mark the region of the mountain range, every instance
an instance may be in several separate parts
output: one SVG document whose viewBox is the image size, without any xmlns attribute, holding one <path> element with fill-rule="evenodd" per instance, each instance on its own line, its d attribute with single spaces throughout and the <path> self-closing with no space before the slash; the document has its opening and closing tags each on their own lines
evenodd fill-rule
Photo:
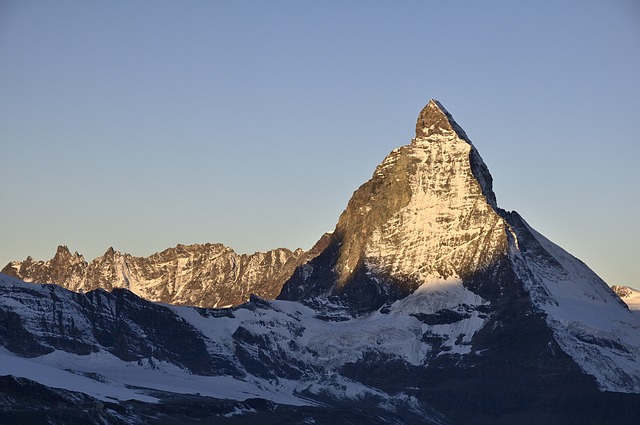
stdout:
<svg viewBox="0 0 640 425">
<path fill-rule="evenodd" d="M 126 423 L 175 424 L 179 423 L 478 424 L 636 424 L 640 419 L 640 313 L 631 309 L 586 265 L 534 230 L 518 213 L 499 209 L 488 169 L 469 137 L 440 103 L 432 99 L 418 115 L 415 138 L 407 145 L 393 150 L 376 169 L 371 179 L 355 191 L 332 233 L 323 236 L 310 253 L 277 250 L 255 259 L 267 272 L 251 282 L 270 280 L 270 288 L 281 287 L 275 300 L 251 295 L 249 301 L 230 308 L 208 308 L 168 303 L 200 305 L 203 277 L 194 278 L 196 267 L 213 261 L 222 246 L 175 247 L 145 269 L 145 261 L 110 251 L 102 258 L 113 257 L 108 268 L 93 266 L 62 247 L 50 263 L 11 263 L 2 272 L 34 281 L 54 281 L 53 277 L 99 275 L 106 289 L 85 290 L 81 278 L 69 278 L 65 286 L 84 292 L 74 292 L 57 285 L 35 285 L 4 274 L 0 279 L 0 405 L 2 422 Z M 240 276 L 239 268 L 209 267 L 206 275 Z M 221 298 L 212 295 L 205 303 L 221 307 Z M 139 297 L 128 289 L 162 302 L 157 304 Z M 77 264 L 67 269 L 52 264 Z M 237 300 L 243 301 L 251 286 Z"/>
<path fill-rule="evenodd" d="M 59 245 L 53 258 L 47 261 L 37 261 L 29 257 L 23 261 L 13 261 L 6 265 L 0 272 L 27 282 L 42 283 L 53 283 L 75 292 L 87 292 L 100 288 L 109 291 L 116 288 L 124 288 L 147 300 L 177 305 L 187 305 L 213 308 L 234 306 L 248 301 L 251 294 L 273 300 L 279 293 L 284 283 L 298 266 L 305 263 L 324 248 L 328 239 L 326 234 L 308 251 L 280 248 L 264 252 L 257 252 L 250 255 L 235 253 L 232 249 L 221 244 L 178 245 L 147 257 L 137 257 L 109 248 L 103 255 L 88 262 L 78 253 L 71 254 L 67 246 Z"/>
</svg>

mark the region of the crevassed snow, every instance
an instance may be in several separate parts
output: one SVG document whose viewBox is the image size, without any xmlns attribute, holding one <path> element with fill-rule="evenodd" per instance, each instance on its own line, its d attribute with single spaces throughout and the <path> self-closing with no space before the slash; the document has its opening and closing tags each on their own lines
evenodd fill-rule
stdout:
<svg viewBox="0 0 640 425">
<path fill-rule="evenodd" d="M 367 351 L 375 351 L 402 358 L 413 364 L 422 364 L 431 347 L 421 341 L 424 325 L 413 317 L 407 315 L 384 314 L 376 313 L 366 317 L 340 322 L 329 322 L 316 318 L 316 311 L 299 303 L 287 301 L 269 301 L 270 308 L 251 310 L 242 308 L 234 309 L 234 318 L 222 317 L 204 317 L 191 307 L 169 307 L 200 331 L 206 337 L 209 349 L 213 351 L 225 346 L 230 353 L 234 350 L 233 332 L 240 326 L 256 334 L 265 336 L 273 345 L 271 349 L 288 353 L 304 364 L 312 365 L 321 371 L 318 375 L 306 376 L 290 389 L 292 393 L 303 389 L 318 394 L 323 393 L 339 398 L 351 398 L 369 395 L 383 396 L 383 393 L 340 376 L 337 370 L 346 363 L 358 361 Z M 294 341 L 301 350 L 293 352 L 288 345 Z"/>
<path fill-rule="evenodd" d="M 326 371 L 336 371 L 344 364 L 357 361 L 362 358 L 363 353 L 376 352 L 402 359 L 413 365 L 425 364 L 432 347 L 421 339 L 426 332 L 444 339 L 443 345 L 450 348 L 449 354 L 465 354 L 469 352 L 471 338 L 486 322 L 472 307 L 487 304 L 485 300 L 465 288 L 460 279 L 451 278 L 447 280 L 435 279 L 424 284 L 411 295 L 394 303 L 387 313 L 375 312 L 369 315 L 344 321 L 325 321 L 316 317 L 317 311 L 298 303 L 287 301 L 268 301 L 271 308 L 252 310 L 240 308 L 234 310 L 235 318 L 221 317 L 204 317 L 191 307 L 169 307 L 177 314 L 189 322 L 207 338 L 209 349 L 218 353 L 223 352 L 221 347 L 225 347 L 227 352 L 233 352 L 234 344 L 232 334 L 240 325 L 254 333 L 266 336 L 274 345 L 279 345 L 284 352 L 292 352 L 288 345 L 292 341 L 302 348 L 295 357 L 304 363 L 319 366 Z M 426 325 L 411 314 L 432 314 L 444 309 L 455 309 L 463 305 L 471 308 L 470 317 L 452 324 Z"/>
<path fill-rule="evenodd" d="M 481 317 L 481 313 L 472 308 L 490 303 L 464 287 L 461 280 L 457 278 L 439 279 L 434 278 L 422 284 L 414 293 L 403 299 L 396 301 L 390 308 L 391 312 L 397 314 L 433 314 L 441 310 L 455 310 L 461 306 L 469 307 L 467 312 L 470 317 L 451 324 L 433 325 L 422 325 L 422 332 L 428 332 L 433 336 L 440 336 L 444 338 L 442 345 L 450 350 L 445 354 L 468 354 L 471 350 L 471 338 L 486 324 L 486 318 Z"/>
</svg>

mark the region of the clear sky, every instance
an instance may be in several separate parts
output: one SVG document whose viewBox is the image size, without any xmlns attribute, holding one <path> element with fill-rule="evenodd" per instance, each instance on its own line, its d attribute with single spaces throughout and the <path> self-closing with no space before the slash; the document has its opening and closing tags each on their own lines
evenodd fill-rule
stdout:
<svg viewBox="0 0 640 425">
<path fill-rule="evenodd" d="M 178 244 L 221 242 L 244 254 L 282 246 L 310 248 L 323 232 L 332 230 L 353 191 L 371 176 L 375 167 L 392 149 L 410 142 L 418 112 L 432 97 L 440 100 L 467 132 L 491 170 L 499 206 L 517 211 L 535 228 L 589 265 L 609 283 L 640 287 L 640 166 L 640 3 L 635 0 L 441 1 L 0 1 L 0 265 L 31 255 L 37 259 L 50 259 L 60 243 L 92 260 L 110 247 L 142 257 Z"/>
</svg>

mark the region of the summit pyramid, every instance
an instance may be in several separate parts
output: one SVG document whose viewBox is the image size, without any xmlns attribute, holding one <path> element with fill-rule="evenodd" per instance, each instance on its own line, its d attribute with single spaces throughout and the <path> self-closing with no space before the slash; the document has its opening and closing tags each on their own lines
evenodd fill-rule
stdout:
<svg viewBox="0 0 640 425">
<path fill-rule="evenodd" d="M 498 209 L 492 187 L 492 179 L 487 167 L 466 134 L 437 100 L 431 100 L 419 114 L 416 126 L 416 137 L 408 144 L 392 151 L 376 169 L 371 179 L 356 190 L 339 220 L 328 248 L 314 260 L 299 269 L 285 286 L 279 298 L 297 300 L 322 294 L 344 294 L 360 309 L 377 309 L 384 303 L 406 296 L 425 282 L 458 279 L 469 281 L 508 258 L 510 229 L 502 211 Z"/>
</svg>

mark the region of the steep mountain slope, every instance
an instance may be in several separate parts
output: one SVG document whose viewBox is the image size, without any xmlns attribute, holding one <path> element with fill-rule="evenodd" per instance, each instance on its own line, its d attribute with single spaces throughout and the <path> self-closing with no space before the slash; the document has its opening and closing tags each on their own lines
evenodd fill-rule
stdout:
<svg viewBox="0 0 640 425">
<path fill-rule="evenodd" d="M 23 261 L 13 261 L 6 266 L 1 272 L 28 282 L 43 283 L 54 283 L 76 292 L 86 292 L 100 288 L 107 290 L 125 288 L 148 300 L 179 305 L 192 305 L 204 307 L 216 307 L 237 305 L 247 301 L 252 293 L 270 299 L 276 297 L 282 286 L 297 266 L 309 260 L 325 247 L 328 236 L 324 236 L 312 249 L 306 252 L 300 249 L 293 251 L 281 248 L 249 255 L 235 253 L 232 249 L 220 244 L 190 245 L 180 245 L 146 257 L 135 257 L 109 248 L 105 254 L 88 263 L 79 253 L 71 254 L 66 246 L 59 246 L 54 257 L 48 261 L 35 261 L 30 257 Z"/>
<path fill-rule="evenodd" d="M 420 114 L 412 144 L 394 150 L 352 197 L 330 237 L 318 246 L 318 255 L 296 268 L 275 302 L 253 297 L 248 303 L 226 310 L 152 304 L 123 289 L 76 294 L 52 285 L 32 285 L 7 277 L 0 278 L 0 373 L 9 389 L 0 400 L 12 415 L 34 414 L 28 394 L 31 390 L 71 406 L 73 400 L 109 402 L 109 408 L 90 421 L 166 423 L 248 423 L 252 421 L 310 423 L 507 424 L 636 424 L 640 419 L 640 316 L 634 313 L 588 267 L 532 229 L 517 213 L 498 209 L 490 175 L 473 144 L 440 103 L 431 100 Z"/>
</svg>

